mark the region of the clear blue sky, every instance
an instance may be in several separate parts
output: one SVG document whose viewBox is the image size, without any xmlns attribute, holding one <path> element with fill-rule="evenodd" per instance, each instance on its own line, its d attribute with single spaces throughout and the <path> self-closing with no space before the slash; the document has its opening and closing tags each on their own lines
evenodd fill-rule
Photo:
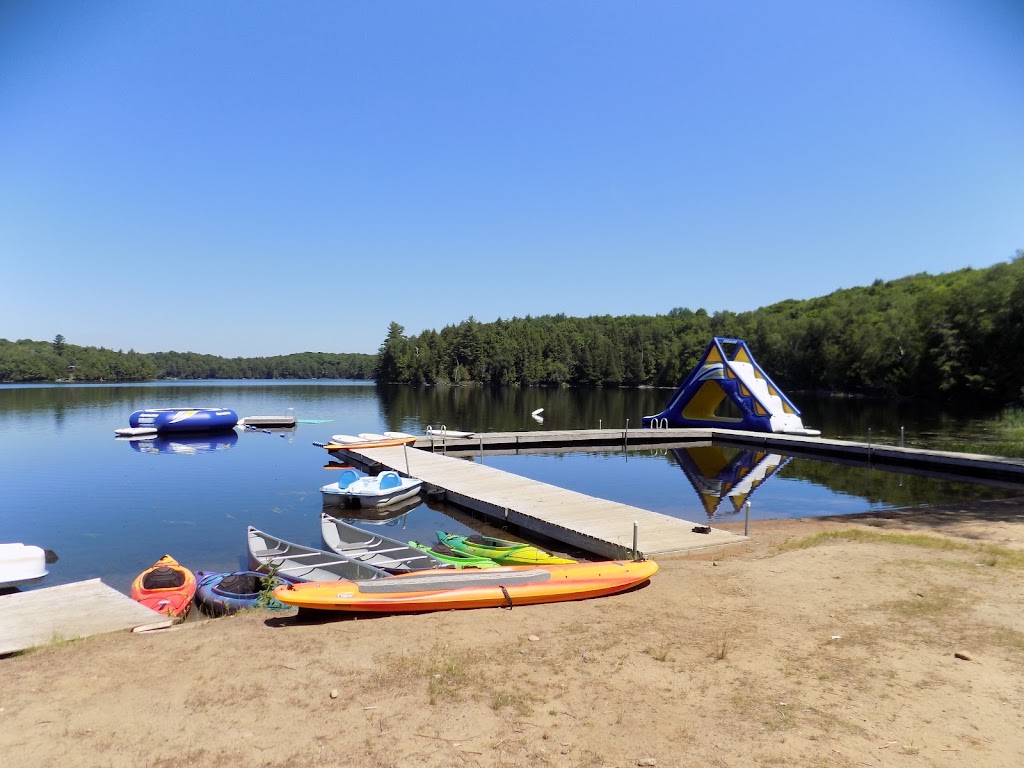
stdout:
<svg viewBox="0 0 1024 768">
<path fill-rule="evenodd" d="M 173 350 L 247 357 L 305 351 L 376 352 L 393 320 L 411 335 L 463 321 L 544 315 L 663 314 L 676 307 L 739 311 L 920 272 L 937 273 L 1007 261 L 1024 245 L 1024 3 L 992 0 L 722 1 L 374 2 L 52 2 L 0 0 L 0 338 L 50 340 L 60 332 L 70 343 L 150 352 Z"/>
</svg>

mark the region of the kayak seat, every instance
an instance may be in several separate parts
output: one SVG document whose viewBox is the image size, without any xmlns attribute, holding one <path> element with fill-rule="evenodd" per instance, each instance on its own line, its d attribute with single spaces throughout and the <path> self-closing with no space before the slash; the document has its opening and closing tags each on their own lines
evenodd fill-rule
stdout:
<svg viewBox="0 0 1024 768">
<path fill-rule="evenodd" d="M 381 490 L 396 488 L 401 486 L 401 480 L 395 471 L 386 471 L 380 475 L 379 486 Z"/>
<path fill-rule="evenodd" d="M 257 594 L 261 591 L 262 585 L 262 579 L 255 573 L 236 572 L 224 577 L 217 587 L 221 591 L 231 594 L 240 595 L 248 595 Z"/>
<path fill-rule="evenodd" d="M 185 582 L 184 574 L 177 570 L 167 566 L 161 566 L 149 572 L 143 579 L 143 586 L 147 589 L 169 589 L 183 586 Z"/>
</svg>

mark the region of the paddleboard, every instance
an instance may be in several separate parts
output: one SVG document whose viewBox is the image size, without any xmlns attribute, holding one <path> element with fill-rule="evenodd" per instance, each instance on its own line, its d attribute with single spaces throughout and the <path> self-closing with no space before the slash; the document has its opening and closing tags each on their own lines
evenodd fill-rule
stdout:
<svg viewBox="0 0 1024 768">
<path fill-rule="evenodd" d="M 390 613 L 514 606 L 585 599 L 619 593 L 647 581 L 659 568 L 654 561 L 616 561 L 540 566 L 505 566 L 471 571 L 442 569 L 418 571 L 380 579 L 356 581 L 314 582 L 277 587 L 273 595 L 284 604 L 309 609 Z"/>
</svg>

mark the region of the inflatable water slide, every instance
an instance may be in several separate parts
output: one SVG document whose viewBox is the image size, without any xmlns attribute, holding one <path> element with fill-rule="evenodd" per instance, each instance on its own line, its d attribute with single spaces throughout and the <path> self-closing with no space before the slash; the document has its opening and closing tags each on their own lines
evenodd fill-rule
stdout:
<svg viewBox="0 0 1024 768">
<path fill-rule="evenodd" d="M 643 426 L 649 428 L 717 428 L 805 435 L 819 435 L 821 431 L 804 428 L 799 410 L 757 363 L 744 340 L 716 336 L 711 340 L 700 360 L 676 391 L 665 409 L 657 415 L 643 417 Z"/>
</svg>

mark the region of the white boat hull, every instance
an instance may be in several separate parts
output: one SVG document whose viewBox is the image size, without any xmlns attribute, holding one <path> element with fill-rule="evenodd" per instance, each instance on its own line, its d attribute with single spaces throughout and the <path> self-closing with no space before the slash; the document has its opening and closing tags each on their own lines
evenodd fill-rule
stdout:
<svg viewBox="0 0 1024 768">
<path fill-rule="evenodd" d="M 0 588 L 29 585 L 37 582 L 47 575 L 45 555 L 45 551 L 40 547 L 18 543 L 5 543 L 0 545 Z"/>
<path fill-rule="evenodd" d="M 368 476 L 356 477 L 354 470 L 346 470 L 337 482 L 326 485 L 321 488 L 323 504 L 327 506 L 336 506 L 340 505 L 361 508 L 377 508 L 384 507 L 410 499 L 419 494 L 422 484 L 421 480 L 399 476 L 396 472 L 389 470 L 374 477 Z"/>
<path fill-rule="evenodd" d="M 355 493 L 337 489 L 326 486 L 321 489 L 323 504 L 327 506 L 345 506 L 369 508 L 374 507 L 386 507 L 412 498 L 419 493 L 421 484 L 417 483 L 415 487 L 376 493 Z"/>
</svg>

